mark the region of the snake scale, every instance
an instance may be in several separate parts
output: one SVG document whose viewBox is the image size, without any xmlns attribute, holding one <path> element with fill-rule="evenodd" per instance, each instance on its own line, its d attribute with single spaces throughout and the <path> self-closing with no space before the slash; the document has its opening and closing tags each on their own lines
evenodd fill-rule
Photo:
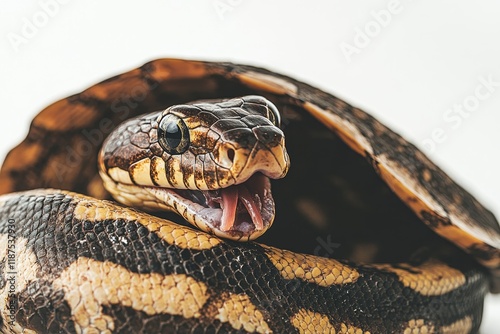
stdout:
<svg viewBox="0 0 500 334">
<path fill-rule="evenodd" d="M 366 113 L 329 94 L 291 78 L 266 70 L 245 65 L 161 58 L 104 81 L 49 106 L 33 119 L 27 138 L 9 153 L 0 172 L 0 249 L 0 329 L 2 333 L 242 333 L 475 333 L 479 330 L 485 293 L 500 290 L 500 227 L 492 214 L 412 145 Z M 127 207 L 133 203 L 149 213 Z M 111 193 L 122 204 L 109 201 Z M 240 242 L 261 236 L 258 242 Z"/>
</svg>

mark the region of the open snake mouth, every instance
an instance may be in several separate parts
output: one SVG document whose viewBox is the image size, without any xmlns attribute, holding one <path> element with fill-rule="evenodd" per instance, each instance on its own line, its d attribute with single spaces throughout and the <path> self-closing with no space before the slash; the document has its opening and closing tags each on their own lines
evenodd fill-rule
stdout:
<svg viewBox="0 0 500 334">
<path fill-rule="evenodd" d="M 150 210 L 164 210 L 176 212 L 189 222 L 202 230 L 227 239 L 242 241 L 253 240 L 266 232 L 273 223 L 275 215 L 275 202 L 272 195 L 270 178 L 258 171 L 241 183 L 215 190 L 200 190 L 178 189 L 156 186 L 143 186 L 115 181 L 102 170 L 100 174 L 106 187 L 115 197 L 121 203 Z"/>
<path fill-rule="evenodd" d="M 178 199 L 180 205 L 186 205 L 186 208 L 191 207 L 197 211 L 197 216 L 213 229 L 230 235 L 242 237 L 262 231 L 264 232 L 272 223 L 274 216 L 275 206 L 270 187 L 270 182 L 269 178 L 260 173 L 256 173 L 243 183 L 216 190 L 201 191 L 199 190 L 172 190 L 183 199 Z"/>
<path fill-rule="evenodd" d="M 275 202 L 272 196 L 270 178 L 259 172 L 255 173 L 244 182 L 215 190 L 198 190 L 178 189 L 156 186 L 143 186 L 118 182 L 114 180 L 101 170 L 101 176 L 107 189 L 113 194 L 118 201 L 125 204 L 150 210 L 158 209 L 176 212 L 186 220 L 200 229 L 223 238 L 240 241 L 248 241 L 253 240 L 266 232 L 273 223 L 275 215 Z"/>
</svg>

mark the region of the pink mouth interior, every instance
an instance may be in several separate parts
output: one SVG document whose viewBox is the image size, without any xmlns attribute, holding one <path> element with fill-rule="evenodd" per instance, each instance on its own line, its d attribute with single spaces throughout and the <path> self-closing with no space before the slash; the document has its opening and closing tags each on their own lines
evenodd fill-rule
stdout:
<svg viewBox="0 0 500 334">
<path fill-rule="evenodd" d="M 236 220 L 237 207 L 239 200 L 243 204 L 251 218 L 256 230 L 262 230 L 264 227 L 261 212 L 262 204 L 260 200 L 261 198 L 256 194 L 252 195 L 249 189 L 245 183 L 227 188 L 221 190 L 222 198 L 221 207 L 223 211 L 221 222 L 220 230 L 224 232 L 229 231 L 233 226 Z"/>
<path fill-rule="evenodd" d="M 223 211 L 219 219 L 210 219 L 209 224 L 223 232 L 232 233 L 232 232 L 244 235 L 248 235 L 254 232 L 266 229 L 272 222 L 274 214 L 274 201 L 271 194 L 269 178 L 259 173 L 257 173 L 241 184 L 235 185 L 222 189 L 210 191 L 176 190 L 179 195 L 188 200 L 200 205 L 205 208 L 203 211 L 212 209 L 215 211 Z M 218 216 L 204 213 L 203 216 L 212 217 Z"/>
</svg>

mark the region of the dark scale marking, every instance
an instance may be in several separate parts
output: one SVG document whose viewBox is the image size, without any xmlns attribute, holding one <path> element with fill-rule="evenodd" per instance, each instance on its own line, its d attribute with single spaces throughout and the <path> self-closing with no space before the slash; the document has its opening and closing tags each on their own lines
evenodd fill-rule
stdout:
<svg viewBox="0 0 500 334">
<path fill-rule="evenodd" d="M 106 151 L 103 152 L 104 156 L 103 160 L 107 168 L 119 167 L 120 168 L 127 171 L 130 167 L 132 163 L 147 158 L 151 158 L 155 155 L 149 148 L 152 142 L 149 136 L 149 132 L 142 132 L 140 127 L 150 127 L 153 120 L 157 118 L 157 113 L 142 116 L 138 126 L 132 121 L 126 122 L 120 126 L 118 130 L 111 135 L 107 140 L 112 145 L 106 145 Z M 136 125 L 131 127 L 131 123 Z M 157 153 L 163 152 L 160 147 L 160 152 Z"/>
<path fill-rule="evenodd" d="M 237 119 L 221 119 L 212 125 L 210 128 L 218 132 L 223 134 L 227 131 L 237 129 L 243 128 L 245 130 L 246 126 L 241 120 Z"/>
<path fill-rule="evenodd" d="M 181 105 L 177 106 L 174 106 L 168 109 L 169 113 L 172 113 L 182 118 L 190 117 L 192 116 L 196 116 L 203 110 L 198 107 L 199 106 L 193 105 Z"/>
<path fill-rule="evenodd" d="M 237 144 L 242 146 L 243 147 L 252 147 L 257 141 L 257 139 L 252 130 L 245 128 L 239 128 L 237 129 L 229 130 L 225 131 L 223 135 L 223 139 L 226 141 L 237 143 Z"/>
<path fill-rule="evenodd" d="M 189 179 L 193 179 L 194 177 L 194 171 L 195 155 L 193 154 L 189 151 L 188 151 L 178 157 L 173 157 L 176 158 L 180 158 L 180 170 L 175 171 L 182 174 L 183 182 L 186 187 L 186 188 L 190 188 L 190 184 Z"/>
<path fill-rule="evenodd" d="M 222 119 L 214 123 L 210 128 L 213 130 L 223 134 L 223 137 L 226 131 L 236 129 L 245 129 L 246 127 L 245 123 L 238 119 Z"/>
<path fill-rule="evenodd" d="M 91 95 L 86 91 L 82 92 L 83 93 L 73 95 L 69 97 L 68 98 L 68 102 L 72 103 L 73 104 L 81 104 L 81 105 L 89 107 L 94 110 L 96 114 L 100 114 L 100 110 L 106 110 L 108 106 L 105 100 L 102 100 L 96 97 Z"/>
<path fill-rule="evenodd" d="M 219 119 L 216 115 L 210 112 L 201 111 L 197 116 L 198 117 L 201 124 L 205 127 L 209 127 Z"/>
<path fill-rule="evenodd" d="M 434 228 L 437 228 L 445 226 L 450 226 L 451 224 L 450 220 L 439 216 L 436 214 L 432 214 L 427 211 L 420 211 L 420 216 L 425 223 L 430 226 Z"/>
<path fill-rule="evenodd" d="M 268 113 L 269 109 L 268 108 L 265 104 L 261 104 L 246 102 L 245 104 L 244 102 L 245 109 L 246 108 L 253 113 L 256 113 L 267 118 L 269 118 L 269 114 Z M 253 116 L 248 116 L 244 118 L 251 117 Z"/>
<path fill-rule="evenodd" d="M 365 151 L 364 153 L 365 157 L 370 165 L 371 165 L 378 175 L 379 173 L 380 175 L 379 165 L 378 160 L 377 162 L 369 152 Z"/>
<path fill-rule="evenodd" d="M 213 111 L 217 113 L 220 120 L 232 120 L 230 119 L 238 120 L 245 116 L 249 114 L 249 112 L 239 107 L 227 107 L 229 108 L 215 109 L 217 110 Z M 225 102 L 220 103 L 223 105 L 224 103 Z"/>
<path fill-rule="evenodd" d="M 206 141 L 207 140 L 207 136 L 208 128 L 202 125 L 198 126 L 198 127 L 191 129 L 191 141 L 190 150 L 196 149 L 194 150 L 199 150 L 201 155 L 202 154 L 208 152 Z M 191 151 L 195 154 L 197 154 L 193 151 Z"/>
<path fill-rule="evenodd" d="M 163 149 L 160 146 L 156 141 L 155 143 L 151 144 L 150 149 L 153 155 L 161 158 L 164 153 Z"/>
<path fill-rule="evenodd" d="M 496 250 L 496 252 L 491 252 L 491 251 L 488 247 L 483 244 L 473 244 L 468 250 L 468 251 L 472 256 L 486 260 L 490 260 L 497 259 L 500 257 L 500 250 Z"/>
<path fill-rule="evenodd" d="M 193 145 L 193 141 L 189 149 L 192 154 L 196 156 L 196 159 L 202 158 L 207 155 L 207 150 L 204 146 L 204 144 L 201 144 L 201 146 L 202 147 Z M 195 144 L 200 144 L 200 142 L 199 142 Z"/>
<path fill-rule="evenodd" d="M 194 176 L 195 180 L 204 180 L 203 171 L 203 164 L 204 166 L 203 158 L 199 158 L 203 156 L 197 155 L 195 157 L 194 165 L 193 163 L 194 171 Z M 194 182 L 196 183 L 198 189 L 198 182 Z"/>
<path fill-rule="evenodd" d="M 263 123 L 265 126 L 267 118 L 263 118 L 262 116 L 256 115 L 249 115 L 244 117 L 240 120 L 247 126 L 251 129 L 252 128 L 255 126 Z M 268 125 L 271 125 L 271 121 L 270 122 L 269 120 Z M 264 120 L 264 124 L 263 122 Z"/>
<path fill-rule="evenodd" d="M 213 150 L 215 147 L 217 143 L 220 138 L 220 135 L 216 132 L 212 130 L 208 130 L 206 140 L 206 145 L 207 149 L 213 152 Z"/>
<path fill-rule="evenodd" d="M 264 125 L 262 126 L 255 126 L 252 131 L 256 138 L 264 145 L 269 148 L 277 147 L 281 142 L 284 136 L 282 131 L 270 125 Z"/>
<path fill-rule="evenodd" d="M 139 68 L 141 75 L 141 76 L 150 87 L 151 91 L 154 91 L 160 84 L 161 83 L 151 77 L 151 75 L 155 72 L 155 68 L 153 64 L 155 62 L 149 62 L 139 67 Z"/>
<path fill-rule="evenodd" d="M 203 173 L 204 179 L 206 183 L 210 189 L 215 189 L 219 183 L 218 178 L 216 171 L 216 166 L 212 156 L 209 158 L 204 160 L 203 169 Z"/>
<path fill-rule="evenodd" d="M 176 181 L 177 165 L 175 164 L 175 160 L 169 155 L 165 153 L 163 157 L 162 158 L 164 159 L 165 163 L 165 171 L 167 180 L 172 186 L 176 186 Z"/>
<path fill-rule="evenodd" d="M 219 105 L 226 110 L 228 110 L 231 108 L 238 108 L 242 106 L 244 102 L 243 99 L 235 99 L 233 100 L 225 101 L 220 103 Z M 223 113 L 219 113 L 219 115 L 223 115 L 224 118 L 225 116 L 225 114 Z"/>
<path fill-rule="evenodd" d="M 25 328 L 31 329 L 43 333 L 76 333 L 75 325 L 73 320 L 71 320 L 71 309 L 68 304 L 64 299 L 64 293 L 60 290 L 55 290 L 49 282 L 45 280 L 33 281 L 22 291 L 15 296 L 19 306 L 16 318 L 16 322 Z"/>
</svg>

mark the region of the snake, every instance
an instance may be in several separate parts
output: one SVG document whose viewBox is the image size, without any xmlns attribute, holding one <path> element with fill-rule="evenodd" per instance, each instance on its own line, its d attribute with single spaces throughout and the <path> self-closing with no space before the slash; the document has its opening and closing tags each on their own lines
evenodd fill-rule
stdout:
<svg viewBox="0 0 500 334">
<path fill-rule="evenodd" d="M 492 214 L 413 145 L 367 113 L 326 92 L 279 73 L 248 65 L 167 58 L 155 60 L 106 80 L 48 106 L 33 119 L 27 138 L 9 152 L 0 171 L 0 283 L 0 332 L 6 333 L 470 333 L 479 332 L 485 294 L 500 291 L 500 227 Z"/>
</svg>

